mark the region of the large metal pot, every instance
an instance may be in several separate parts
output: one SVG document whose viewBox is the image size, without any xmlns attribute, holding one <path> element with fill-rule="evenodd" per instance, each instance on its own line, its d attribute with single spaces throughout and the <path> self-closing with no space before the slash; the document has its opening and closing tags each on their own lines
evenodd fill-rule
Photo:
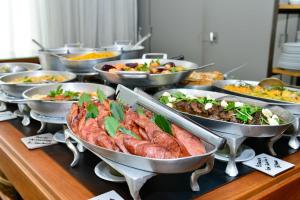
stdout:
<svg viewBox="0 0 300 200">
<path fill-rule="evenodd" d="M 95 51 L 95 50 L 91 48 L 73 47 L 62 47 L 62 48 L 42 49 L 39 50 L 39 59 L 43 69 L 46 70 L 66 71 L 66 69 L 60 60 L 56 55 L 60 55 L 60 56 L 68 54 L 79 54 L 91 52 Z"/>
<path fill-rule="evenodd" d="M 14 74 L 11 74 L 0 77 L 0 83 L 2 91 L 6 93 L 7 95 L 20 98 L 22 97 L 22 93 L 26 90 L 33 87 L 38 86 L 55 84 L 57 83 L 18 83 L 16 84 L 12 83 L 8 83 L 11 81 L 17 78 L 28 76 L 27 77 L 35 76 L 50 75 L 60 75 L 65 77 L 67 79 L 66 80 L 62 82 L 67 82 L 75 79 L 76 75 L 75 74 L 70 72 L 52 71 L 29 71 L 25 72 L 22 72 Z"/>
<path fill-rule="evenodd" d="M 121 53 L 121 60 L 130 59 L 140 58 L 142 56 L 144 48 L 144 46 L 137 46 L 133 45 L 128 41 L 117 41 L 111 46 L 106 46 L 101 48 L 101 49 L 109 51 L 120 51 Z"/>
</svg>

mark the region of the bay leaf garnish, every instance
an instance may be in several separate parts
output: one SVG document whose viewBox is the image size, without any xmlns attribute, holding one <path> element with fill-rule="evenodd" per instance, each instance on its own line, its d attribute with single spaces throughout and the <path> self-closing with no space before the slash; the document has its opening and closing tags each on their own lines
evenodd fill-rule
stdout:
<svg viewBox="0 0 300 200">
<path fill-rule="evenodd" d="M 122 104 L 117 102 L 112 102 L 114 101 L 110 102 L 110 111 L 113 117 L 115 117 L 117 120 L 122 121 L 125 119 L 124 108 Z"/>
<path fill-rule="evenodd" d="M 171 124 L 165 117 L 161 115 L 156 114 L 153 116 L 153 120 L 158 127 L 165 132 L 171 135 L 173 135 L 172 133 Z"/>
<path fill-rule="evenodd" d="M 96 92 L 98 100 L 101 102 L 99 103 L 103 103 L 107 98 L 103 91 L 103 89 L 102 91 L 99 87 Z"/>
<path fill-rule="evenodd" d="M 104 125 L 106 130 L 111 137 L 115 137 L 115 135 L 120 125 L 119 121 L 113 117 L 112 116 L 108 116 L 104 118 Z"/>
<path fill-rule="evenodd" d="M 136 134 L 133 132 L 129 130 L 124 127 L 120 127 L 119 130 L 123 133 L 131 136 L 136 139 L 141 140 L 141 137 Z"/>
</svg>

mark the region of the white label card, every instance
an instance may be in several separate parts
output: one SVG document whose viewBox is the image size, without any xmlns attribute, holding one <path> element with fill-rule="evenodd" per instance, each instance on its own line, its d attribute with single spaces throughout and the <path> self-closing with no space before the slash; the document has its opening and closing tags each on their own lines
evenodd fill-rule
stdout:
<svg viewBox="0 0 300 200">
<path fill-rule="evenodd" d="M 38 148 L 55 144 L 59 143 L 53 139 L 53 134 L 49 133 L 45 133 L 47 134 L 43 134 L 27 137 L 21 138 L 21 140 L 25 145 L 28 149 L 34 149 Z"/>
<path fill-rule="evenodd" d="M 4 121 L 14 119 L 18 117 L 15 115 L 10 111 L 6 111 L 4 112 L 0 112 L 0 121 Z"/>
<path fill-rule="evenodd" d="M 113 190 L 108 192 L 107 192 L 100 195 L 92 198 L 88 200 L 124 200 L 120 195 Z"/>
<path fill-rule="evenodd" d="M 295 165 L 290 163 L 274 157 L 263 153 L 256 156 L 252 159 L 243 163 L 243 164 L 248 166 L 265 173 L 273 177 L 291 168 Z"/>
</svg>

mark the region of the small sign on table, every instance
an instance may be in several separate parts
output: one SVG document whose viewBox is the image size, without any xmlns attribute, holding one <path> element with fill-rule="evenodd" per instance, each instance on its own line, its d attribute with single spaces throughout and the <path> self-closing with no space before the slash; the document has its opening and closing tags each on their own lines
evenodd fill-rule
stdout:
<svg viewBox="0 0 300 200">
<path fill-rule="evenodd" d="M 21 138 L 21 140 L 25 145 L 28 149 L 34 149 L 38 148 L 55 144 L 59 143 L 53 139 L 53 134 L 49 133 L 45 133 L 47 134 L 43 134 L 27 137 Z"/>
<path fill-rule="evenodd" d="M 274 157 L 263 153 L 256 156 L 252 159 L 242 163 L 257 170 L 267 174 L 274 177 L 275 176 L 295 166 L 294 165 L 290 163 Z"/>
</svg>

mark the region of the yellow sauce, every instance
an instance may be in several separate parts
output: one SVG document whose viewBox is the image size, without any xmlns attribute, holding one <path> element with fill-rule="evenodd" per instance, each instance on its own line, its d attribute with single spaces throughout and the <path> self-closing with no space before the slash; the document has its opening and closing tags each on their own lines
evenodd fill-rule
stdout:
<svg viewBox="0 0 300 200">
<path fill-rule="evenodd" d="M 68 60 L 77 61 L 88 60 L 97 59 L 101 59 L 108 58 L 116 56 L 116 53 L 114 52 L 104 51 L 106 52 L 100 52 L 96 53 L 98 52 L 89 53 L 81 55 L 68 58 L 67 58 Z"/>
</svg>

